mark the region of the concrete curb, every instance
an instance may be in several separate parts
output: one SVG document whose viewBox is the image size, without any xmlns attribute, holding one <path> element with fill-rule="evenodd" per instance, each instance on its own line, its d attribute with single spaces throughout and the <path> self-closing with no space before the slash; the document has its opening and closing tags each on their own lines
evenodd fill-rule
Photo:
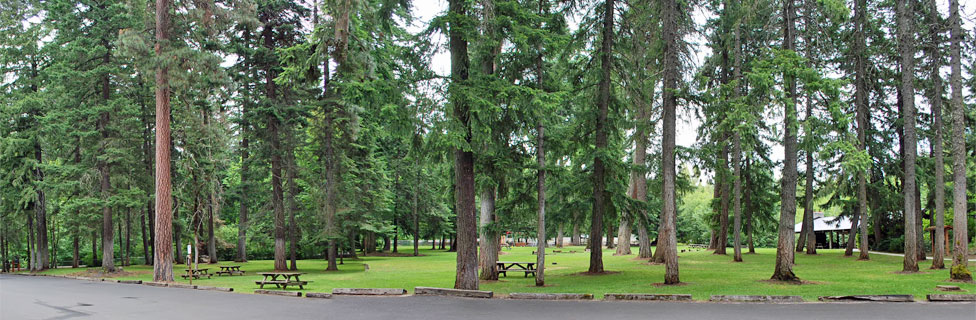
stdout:
<svg viewBox="0 0 976 320">
<path fill-rule="evenodd" d="M 296 291 L 288 291 L 272 290 L 258 289 L 253 292 L 257 294 L 276 295 L 284 296 L 301 297 L 303 293 Z"/>
<path fill-rule="evenodd" d="M 971 302 L 976 301 L 976 294 L 927 294 L 927 300 L 933 302 Z"/>
<path fill-rule="evenodd" d="M 512 293 L 507 296 L 511 299 L 528 300 L 593 300 L 593 294 L 561 293 Z"/>
<path fill-rule="evenodd" d="M 197 289 L 197 285 L 191 285 L 179 283 L 169 283 L 165 286 L 174 288 L 193 289 Z"/>
<path fill-rule="evenodd" d="M 306 298 L 328 299 L 332 299 L 332 294 L 328 293 L 310 292 L 308 292 L 304 294 Z"/>
<path fill-rule="evenodd" d="M 828 302 L 849 302 L 860 301 L 883 302 L 914 302 L 914 295 L 850 295 L 848 296 L 820 296 L 817 300 Z"/>
<path fill-rule="evenodd" d="M 736 302 L 759 303 L 801 303 L 805 301 L 799 296 L 786 296 L 764 295 L 712 295 L 709 300 L 711 302 Z"/>
<path fill-rule="evenodd" d="M 692 301 L 692 296 L 689 294 L 628 294 L 606 293 L 603 300 L 610 301 L 683 301 L 688 302 Z"/>
<path fill-rule="evenodd" d="M 198 286 L 195 288 L 199 290 L 218 291 L 229 292 L 233 292 L 233 288 L 225 287 L 204 286 Z"/>
<path fill-rule="evenodd" d="M 493 291 L 467 290 L 441 288 L 425 287 L 415 287 L 414 295 L 419 295 L 451 296 L 475 298 L 493 298 Z"/>
<path fill-rule="evenodd" d="M 374 296 L 405 295 L 407 290 L 401 288 L 335 288 L 331 291 L 333 295 L 363 295 Z"/>
</svg>

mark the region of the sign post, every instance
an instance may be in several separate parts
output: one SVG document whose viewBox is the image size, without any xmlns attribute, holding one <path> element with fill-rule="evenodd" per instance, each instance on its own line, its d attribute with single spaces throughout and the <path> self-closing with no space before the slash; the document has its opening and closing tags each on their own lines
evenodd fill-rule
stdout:
<svg viewBox="0 0 976 320">
<path fill-rule="evenodd" d="M 187 247 L 187 252 L 186 267 L 190 286 L 191 284 L 192 286 L 193 275 L 193 271 L 190 267 L 190 263 L 192 254 L 192 245 L 188 244 Z"/>
</svg>

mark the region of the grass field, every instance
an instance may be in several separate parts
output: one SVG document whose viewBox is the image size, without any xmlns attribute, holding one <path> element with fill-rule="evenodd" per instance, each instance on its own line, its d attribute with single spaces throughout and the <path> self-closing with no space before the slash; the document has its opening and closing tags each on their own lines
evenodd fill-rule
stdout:
<svg viewBox="0 0 976 320">
<path fill-rule="evenodd" d="M 604 250 L 605 269 L 612 273 L 603 275 L 580 275 L 587 270 L 589 255 L 582 247 L 559 248 L 563 253 L 548 253 L 546 261 L 546 287 L 535 287 L 533 278 L 515 274 L 497 281 L 483 281 L 480 289 L 502 294 L 517 292 L 593 293 L 598 300 L 606 293 L 673 293 L 692 294 L 695 300 L 707 300 L 710 295 L 723 294 L 762 295 L 798 295 L 809 301 L 815 301 L 818 296 L 865 294 L 912 294 L 922 300 L 926 294 L 946 293 L 934 290 L 938 284 L 957 284 L 968 293 L 976 292 L 976 284 L 948 283 L 948 270 L 929 270 L 930 261 L 920 262 L 921 272 L 914 274 L 899 274 L 903 258 L 894 256 L 872 255 L 872 261 L 857 261 L 853 258 L 844 258 L 842 250 L 819 250 L 820 254 L 815 256 L 797 254 L 794 272 L 808 284 L 799 285 L 768 282 L 774 265 L 775 249 L 757 249 L 758 254 L 744 254 L 745 263 L 732 262 L 731 255 L 719 256 L 705 250 L 680 253 L 679 265 L 683 286 L 662 286 L 655 284 L 663 281 L 664 265 L 647 265 L 631 256 L 612 256 L 613 250 Z M 334 288 L 404 288 L 411 292 L 415 286 L 453 287 L 455 275 L 455 253 L 422 249 L 420 257 L 362 257 L 357 260 L 346 259 L 339 272 L 325 272 L 325 260 L 302 260 L 297 263 L 304 280 L 312 281 L 304 291 L 329 292 Z M 194 284 L 235 288 L 235 292 L 252 293 L 257 287 L 253 282 L 262 278 L 254 273 L 272 270 L 273 261 L 263 260 L 240 264 L 247 276 L 215 276 L 211 279 L 194 280 Z M 500 261 L 536 261 L 531 248 L 515 248 L 503 251 Z M 117 279 L 151 280 L 151 266 L 125 266 L 125 274 Z M 89 270 L 57 269 L 43 272 L 47 274 L 84 274 Z M 200 264 L 200 268 L 219 269 L 214 265 Z M 177 276 L 185 265 L 177 265 Z M 237 263 L 222 261 L 223 266 Z M 370 266 L 365 272 L 364 263 Z"/>
</svg>

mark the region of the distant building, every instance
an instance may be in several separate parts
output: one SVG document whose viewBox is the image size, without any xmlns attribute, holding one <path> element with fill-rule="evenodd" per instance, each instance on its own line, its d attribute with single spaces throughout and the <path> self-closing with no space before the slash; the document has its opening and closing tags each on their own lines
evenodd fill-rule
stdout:
<svg viewBox="0 0 976 320">
<path fill-rule="evenodd" d="M 850 231 L 852 224 L 851 220 L 846 217 L 825 217 L 823 212 L 814 212 L 814 232 L 816 239 L 817 248 L 827 248 L 829 249 L 842 247 L 846 245 L 846 238 Z M 798 214 L 797 220 L 801 222 L 795 225 L 795 233 L 799 233 L 802 227 L 802 219 Z"/>
</svg>

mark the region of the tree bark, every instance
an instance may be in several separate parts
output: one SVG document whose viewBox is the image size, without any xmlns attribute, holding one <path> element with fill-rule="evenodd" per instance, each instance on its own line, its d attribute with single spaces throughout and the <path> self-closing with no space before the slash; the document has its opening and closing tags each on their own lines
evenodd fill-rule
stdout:
<svg viewBox="0 0 976 320">
<path fill-rule="evenodd" d="M 745 161 L 745 170 L 744 179 L 746 193 L 744 192 L 743 199 L 745 210 L 745 224 L 747 240 L 748 252 L 749 254 L 756 254 L 754 244 L 752 220 L 753 222 L 753 211 L 754 209 L 752 204 L 751 195 L 752 188 L 750 176 L 751 160 L 747 157 Z"/>
<path fill-rule="evenodd" d="M 282 150 L 279 131 L 280 121 L 274 112 L 270 112 L 267 116 L 267 128 L 270 147 L 271 177 L 272 192 L 271 199 L 273 211 L 274 237 L 274 270 L 279 271 L 287 270 L 286 253 L 286 228 L 283 198 L 282 173 Z M 273 69 L 273 65 L 265 65 L 265 94 L 268 100 L 277 103 L 277 85 L 274 81 L 276 74 Z M 264 21 L 265 25 L 262 34 L 264 41 L 264 47 L 268 50 L 275 50 L 275 44 L 273 24 Z"/>
<path fill-rule="evenodd" d="M 558 248 L 563 248 L 564 246 L 564 224 L 560 223 L 557 228 L 557 236 L 555 240 L 555 246 Z"/>
<path fill-rule="evenodd" d="M 728 133 L 722 133 L 722 145 L 718 161 L 719 167 L 716 174 L 721 176 L 722 181 L 720 191 L 720 197 L 719 228 L 716 241 L 716 246 L 713 254 L 726 255 L 727 253 L 728 234 L 729 224 L 730 186 L 728 174 L 728 157 L 729 153 L 727 141 Z"/>
<path fill-rule="evenodd" d="M 490 230 L 490 226 L 494 220 L 495 190 L 493 186 L 482 188 L 480 199 L 481 203 L 480 210 L 480 221 L 481 225 L 479 261 L 480 272 L 479 279 L 484 280 L 498 280 L 498 276 L 496 263 L 498 259 L 499 245 L 498 240 L 492 235 L 496 232 Z"/>
<path fill-rule="evenodd" d="M 286 168 L 286 182 L 288 186 L 287 210 L 288 210 L 289 264 L 289 270 L 298 270 L 297 265 L 297 258 L 298 242 L 300 238 L 299 228 L 296 221 L 296 215 L 299 208 L 296 199 L 299 193 L 299 189 L 296 180 L 298 167 L 295 158 L 294 152 L 296 144 L 294 128 L 287 128 L 286 133 L 288 141 L 285 154 Z"/>
<path fill-rule="evenodd" d="M 593 194 L 594 200 L 592 205 L 591 228 L 589 240 L 590 256 L 588 272 L 593 273 L 602 273 L 604 269 L 602 255 L 603 218 L 606 208 L 606 166 L 603 158 L 608 146 L 607 118 L 610 99 L 613 38 L 615 0 L 605 0 L 604 4 L 602 38 L 599 53 L 601 61 L 601 76 L 599 84 L 595 129 L 595 143 L 596 155 L 593 166 Z"/>
<path fill-rule="evenodd" d="M 240 179 L 241 192 L 240 199 L 240 207 L 238 225 L 237 258 L 236 262 L 247 262 L 247 256 L 246 243 L 247 241 L 248 217 L 248 204 L 249 192 L 248 183 L 250 167 L 249 154 L 250 143 L 249 138 L 250 124 L 248 119 L 249 104 L 246 98 L 242 108 L 240 131 L 241 138 L 240 147 L 241 158 Z M 245 30 L 245 41 L 249 41 L 249 32 Z"/>
<path fill-rule="evenodd" d="M 868 101 L 869 91 L 869 82 L 867 70 L 867 64 L 865 26 L 868 12 L 866 0 L 856 0 L 855 29 L 855 70 L 856 74 L 855 85 L 855 102 L 857 113 L 856 117 L 857 123 L 858 149 L 867 154 L 867 129 L 870 123 L 870 107 Z M 867 203 L 866 170 L 859 170 L 857 174 L 858 186 L 858 202 L 860 234 L 859 256 L 858 260 L 869 260 L 869 250 L 867 224 L 869 208 Z M 880 224 L 876 223 L 876 234 L 880 229 Z"/>
<path fill-rule="evenodd" d="M 475 290 L 479 287 L 477 271 L 478 262 L 477 251 L 477 232 L 474 189 L 474 161 L 471 146 L 472 136 L 469 109 L 469 105 L 464 96 L 460 94 L 454 93 L 448 97 L 453 107 L 453 117 L 462 130 L 461 134 L 464 145 L 454 147 L 455 175 L 456 182 L 457 244 L 457 253 L 456 276 L 454 288 Z M 469 69 L 468 48 L 468 42 L 462 27 L 458 25 L 458 21 L 451 21 L 449 25 L 449 44 L 451 56 L 451 87 L 453 92 L 464 89 L 467 85 Z M 458 18 L 467 16 L 467 5 L 465 1 L 459 0 L 449 0 L 449 12 Z"/>
<path fill-rule="evenodd" d="M 794 248 L 794 228 L 796 205 L 797 166 L 796 108 L 795 103 L 797 97 L 795 77 L 787 72 L 784 76 L 786 93 L 784 125 L 784 166 L 781 181 L 781 204 L 779 220 L 776 265 L 771 280 L 788 281 L 798 281 L 799 279 L 793 272 Z M 794 0 L 786 0 L 783 5 L 784 27 L 784 35 L 783 50 L 795 50 L 795 19 L 796 11 L 794 5 Z"/>
<path fill-rule="evenodd" d="M 41 166 L 43 164 L 42 155 L 42 149 L 39 141 L 35 141 L 34 146 L 34 154 L 37 165 L 34 171 L 35 176 L 36 202 L 34 209 L 36 216 L 36 227 L 35 248 L 38 253 L 38 260 L 36 272 L 48 268 L 50 257 L 50 252 L 48 246 L 47 226 L 46 197 L 43 185 L 44 175 Z"/>
<path fill-rule="evenodd" d="M 154 230 L 155 236 L 154 243 L 153 266 L 154 272 L 153 281 L 162 282 L 173 282 L 172 214 L 170 168 L 170 92 L 168 72 L 168 65 L 160 64 L 156 71 L 155 80 L 156 119 L 155 154 L 156 163 L 155 178 L 155 210 L 156 216 Z M 156 0 L 156 36 L 155 53 L 158 59 L 162 54 L 164 46 L 169 42 L 170 15 L 169 17 L 170 0 Z"/>
<path fill-rule="evenodd" d="M 581 246 L 581 234 L 580 227 L 577 215 L 577 213 L 574 213 L 572 230 L 570 242 L 570 246 Z"/>
<path fill-rule="evenodd" d="M 102 244 L 103 248 L 102 265 L 103 269 L 107 272 L 115 272 L 114 260 L 113 215 L 111 206 L 108 202 L 112 195 L 110 178 L 111 172 L 111 166 L 105 159 L 98 159 L 96 165 L 101 177 L 100 182 L 100 192 L 102 203 L 102 213 L 103 221 Z M 106 111 L 101 113 L 98 120 L 97 125 L 101 140 L 98 147 L 98 154 L 103 155 L 105 154 L 109 138 L 108 126 L 110 121 L 110 113 Z M 101 83 L 101 96 L 103 103 L 108 103 L 110 92 L 110 80 L 108 74 L 102 76 Z M 110 51 L 106 51 L 102 61 L 107 65 L 110 61 Z"/>
<path fill-rule="evenodd" d="M 77 230 L 74 230 L 72 237 L 72 268 L 79 268 L 80 264 L 79 243 L 80 244 L 78 232 Z M 6 262 L 6 254 L 4 260 Z"/>
<path fill-rule="evenodd" d="M 662 170 L 663 186 L 661 223 L 663 239 L 659 234 L 658 251 L 664 250 L 665 275 L 664 284 L 680 284 L 676 240 L 676 221 L 677 217 L 675 181 L 676 180 L 675 163 L 676 98 L 675 93 L 680 76 L 678 66 L 678 21 L 679 9 L 677 0 L 664 0 L 662 25 L 663 47 L 662 51 L 664 68 L 663 72 L 662 115 L 663 127 L 662 142 Z"/>
<path fill-rule="evenodd" d="M 732 194 L 734 220 L 733 225 L 733 239 L 734 261 L 739 262 L 743 262 L 741 250 L 742 244 L 741 240 L 742 226 L 742 205 L 741 201 L 742 191 L 742 157 L 741 134 L 737 129 L 733 131 L 733 153 L 732 157 L 733 163 L 733 196 Z M 737 24 L 734 31 L 734 50 L 735 54 L 733 76 L 737 83 L 733 96 L 737 99 L 742 96 L 745 83 L 742 72 L 743 63 L 741 27 Z"/>
<path fill-rule="evenodd" d="M 95 267 L 98 265 L 97 258 L 98 260 L 97 249 L 97 243 L 98 245 L 97 236 L 97 231 L 93 229 L 91 232 L 90 237 L 92 255 L 91 258 L 91 265 L 88 267 Z"/>
<path fill-rule="evenodd" d="M 130 265 L 131 250 L 131 209 L 127 209 L 125 216 L 125 231 L 124 235 L 125 239 L 125 251 L 124 256 L 123 265 L 126 266 Z"/>
<path fill-rule="evenodd" d="M 897 20 L 901 73 L 901 93 L 903 113 L 904 135 L 904 180 L 903 184 L 904 200 L 905 239 L 904 243 L 905 249 L 903 268 L 904 272 L 918 272 L 917 251 L 917 233 L 915 221 L 916 217 L 916 153 L 914 89 L 914 43 L 915 39 L 913 25 L 914 16 L 912 9 L 907 0 L 897 0 Z"/>
<path fill-rule="evenodd" d="M 966 166 L 967 157 L 965 141 L 965 113 L 963 101 L 960 46 L 965 35 L 962 31 L 958 0 L 950 0 L 950 55 L 951 75 L 950 79 L 952 123 L 951 144 L 953 184 L 953 261 L 950 271 L 951 278 L 955 280 L 968 281 L 973 281 L 972 275 L 968 269 L 968 244 Z"/>
<path fill-rule="evenodd" d="M 647 189 L 646 182 L 646 152 L 648 140 L 648 134 L 646 129 L 650 124 L 650 112 L 649 108 L 652 103 L 637 101 L 639 108 L 637 115 L 638 126 L 636 125 L 634 136 L 635 146 L 634 155 L 632 161 L 633 167 L 641 169 L 635 169 L 630 172 L 630 183 L 631 187 L 629 196 L 633 199 L 639 201 L 642 205 L 632 214 L 633 218 L 637 222 L 639 246 L 638 258 L 643 259 L 650 259 L 653 255 L 645 222 L 647 213 L 646 208 Z M 630 254 L 630 248 L 626 245 L 627 249 L 626 254 Z"/>
<path fill-rule="evenodd" d="M 537 269 L 535 285 L 540 287 L 545 285 L 544 274 L 545 276 L 545 251 L 547 240 L 545 225 L 546 203 L 545 183 L 546 177 L 546 171 L 544 141 L 544 126 L 541 119 L 537 126 L 537 138 L 536 155 L 538 168 L 537 179 L 538 216 L 537 227 L 537 242 L 536 263 Z M 540 69 L 539 77 L 543 76 Z M 540 86 L 542 81 L 540 77 Z"/>
<path fill-rule="evenodd" d="M 414 164 L 418 170 L 417 177 L 417 184 L 414 185 L 413 192 L 412 203 L 413 231 L 413 256 L 419 256 L 419 243 L 420 239 L 419 220 L 418 202 L 419 194 L 419 168 L 419 157 Z"/>
</svg>

